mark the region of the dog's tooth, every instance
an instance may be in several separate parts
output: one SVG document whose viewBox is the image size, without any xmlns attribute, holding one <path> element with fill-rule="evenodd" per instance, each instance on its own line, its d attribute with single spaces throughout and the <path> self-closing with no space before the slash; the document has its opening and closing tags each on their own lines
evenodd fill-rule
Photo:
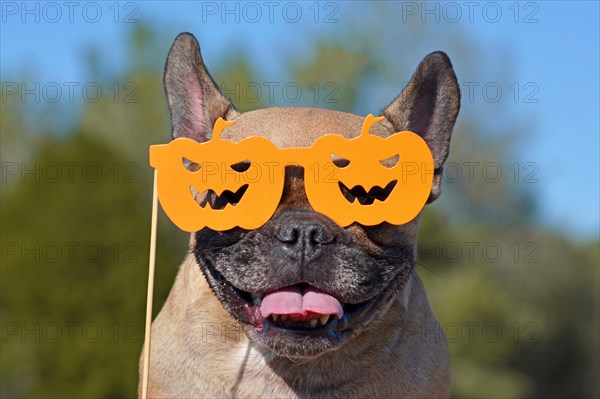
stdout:
<svg viewBox="0 0 600 399">
<path fill-rule="evenodd" d="M 262 302 L 262 299 L 259 297 L 254 297 L 253 300 L 253 304 L 257 306 L 261 306 Z"/>
<path fill-rule="evenodd" d="M 278 321 L 279 315 L 273 314 L 272 317 L 274 321 Z"/>
<path fill-rule="evenodd" d="M 316 327 L 317 325 L 318 320 L 316 319 L 312 319 L 314 320 L 311 320 L 309 324 L 311 325 L 309 326 L 313 328 Z"/>
<path fill-rule="evenodd" d="M 329 315 L 322 315 L 324 316 L 320 316 L 319 319 L 320 324 L 323 325 L 327 324 L 327 323 L 329 319 Z"/>
<path fill-rule="evenodd" d="M 288 316 L 286 315 L 281 315 L 280 318 L 281 321 L 284 321 L 288 319 Z"/>
</svg>

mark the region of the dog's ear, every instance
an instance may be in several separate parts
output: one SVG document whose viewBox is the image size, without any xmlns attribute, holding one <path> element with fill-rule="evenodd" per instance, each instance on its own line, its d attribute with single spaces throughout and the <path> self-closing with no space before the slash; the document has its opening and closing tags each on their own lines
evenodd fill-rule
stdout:
<svg viewBox="0 0 600 399">
<path fill-rule="evenodd" d="M 220 117 L 231 120 L 240 115 L 232 103 L 222 93 L 208 72 L 202 59 L 198 42 L 191 33 L 181 33 L 175 40 L 169 52 L 164 74 L 164 84 L 171 117 L 173 138 L 184 137 L 192 138 L 200 142 L 206 141 L 210 139 L 214 122 Z"/>
<path fill-rule="evenodd" d="M 450 60 L 444 52 L 434 52 L 425 57 L 418 67 L 411 80 L 401 93 L 382 113 L 396 131 L 412 131 L 422 136 L 431 150 L 434 161 L 434 174 L 432 190 L 427 202 L 433 202 L 440 194 L 440 188 L 444 162 L 447 158 L 451 135 L 460 107 L 460 90 Z"/>
</svg>

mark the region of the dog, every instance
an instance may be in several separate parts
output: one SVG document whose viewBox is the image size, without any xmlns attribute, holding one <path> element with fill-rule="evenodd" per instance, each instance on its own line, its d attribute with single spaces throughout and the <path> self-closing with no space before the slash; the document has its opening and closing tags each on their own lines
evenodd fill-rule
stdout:
<svg viewBox="0 0 600 399">
<path fill-rule="evenodd" d="M 368 227 L 355 222 L 344 228 L 311 208 L 304 189 L 304 169 L 294 164 L 285 167 L 285 183 L 277 211 L 263 226 L 251 231 L 237 227 L 222 232 L 205 228 L 190 235 L 189 250 L 164 306 L 152 324 L 148 398 L 348 398 L 449 397 L 451 384 L 448 348 L 415 270 L 420 215 L 400 226 L 384 223 Z M 171 117 L 173 138 L 187 137 L 203 143 L 210 139 L 213 126 L 218 118 L 236 122 L 222 133 L 222 138 L 235 142 L 252 135 L 263 135 L 279 148 L 308 147 L 326 133 L 350 138 L 359 135 L 363 118 L 353 114 L 313 108 L 271 108 L 242 113 L 223 95 L 205 67 L 196 38 L 188 33 L 181 33 L 170 48 L 163 79 Z M 427 204 L 439 198 L 443 165 L 447 157 L 451 135 L 460 107 L 460 90 L 449 58 L 440 51 L 425 56 L 407 86 L 382 112 L 383 120 L 372 127 L 371 133 L 383 137 L 405 130 L 420 134 L 432 152 L 434 166 L 432 187 Z M 294 317 L 281 310 L 281 301 L 300 299 L 322 307 L 309 319 Z M 239 309 L 262 310 L 247 313 Z"/>
</svg>

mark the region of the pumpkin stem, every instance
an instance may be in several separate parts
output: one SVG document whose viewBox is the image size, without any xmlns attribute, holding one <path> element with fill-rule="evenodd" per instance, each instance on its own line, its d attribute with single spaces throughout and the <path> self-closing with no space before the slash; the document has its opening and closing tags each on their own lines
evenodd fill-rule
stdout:
<svg viewBox="0 0 600 399">
<path fill-rule="evenodd" d="M 384 118 L 383 116 L 379 117 L 374 117 L 374 115 L 370 114 L 366 116 L 362 126 L 361 135 L 363 137 L 368 135 L 371 127 L 374 124 L 383 120 Z"/>
<path fill-rule="evenodd" d="M 219 140 L 220 138 L 221 133 L 225 128 L 230 126 L 234 124 L 236 122 L 234 121 L 227 121 L 220 117 L 215 121 L 215 122 L 213 130 L 212 139 L 213 140 Z"/>
</svg>

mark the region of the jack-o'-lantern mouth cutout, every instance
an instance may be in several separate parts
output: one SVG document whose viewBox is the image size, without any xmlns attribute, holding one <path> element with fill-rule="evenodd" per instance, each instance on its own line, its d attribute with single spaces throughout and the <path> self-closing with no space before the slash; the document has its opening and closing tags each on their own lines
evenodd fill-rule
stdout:
<svg viewBox="0 0 600 399">
<path fill-rule="evenodd" d="M 348 202 L 352 203 L 357 200 L 362 205 L 371 205 L 376 201 L 380 201 L 382 202 L 386 200 L 398 182 L 397 180 L 393 180 L 384 187 L 374 186 L 367 192 L 364 187 L 359 185 L 355 186 L 350 190 L 345 184 L 340 181 L 338 183 L 341 192 Z"/>
<path fill-rule="evenodd" d="M 283 192 L 285 167 L 296 163 L 304 168 L 304 181 L 307 198 L 314 210 L 327 216 L 343 227 L 355 222 L 365 225 L 373 225 L 385 222 L 397 225 L 404 224 L 415 218 L 424 206 L 430 193 L 433 179 L 433 157 L 425 141 L 417 134 L 406 131 L 393 134 L 385 138 L 369 134 L 371 126 L 384 118 L 369 115 L 365 118 L 360 136 L 350 139 L 337 135 L 323 135 L 310 147 L 279 149 L 265 137 L 253 136 L 236 143 L 220 139 L 221 132 L 236 122 L 217 119 L 211 140 L 201 143 L 188 138 L 179 138 L 166 145 L 154 145 L 150 147 L 150 164 L 156 169 L 158 197 L 163 208 L 172 221 L 184 231 L 193 232 L 206 227 L 220 231 L 238 227 L 250 230 L 258 228 L 268 221 L 276 210 Z"/>
<path fill-rule="evenodd" d="M 214 210 L 224 210 L 228 205 L 232 206 L 236 206 L 240 201 L 249 186 L 248 184 L 243 184 L 237 191 L 233 192 L 229 190 L 224 190 L 221 194 L 217 194 L 213 189 L 209 189 L 198 196 L 203 199 L 198 204 L 203 208 L 209 206 Z M 195 198 L 199 192 L 194 186 L 190 186 L 190 191 Z"/>
</svg>

